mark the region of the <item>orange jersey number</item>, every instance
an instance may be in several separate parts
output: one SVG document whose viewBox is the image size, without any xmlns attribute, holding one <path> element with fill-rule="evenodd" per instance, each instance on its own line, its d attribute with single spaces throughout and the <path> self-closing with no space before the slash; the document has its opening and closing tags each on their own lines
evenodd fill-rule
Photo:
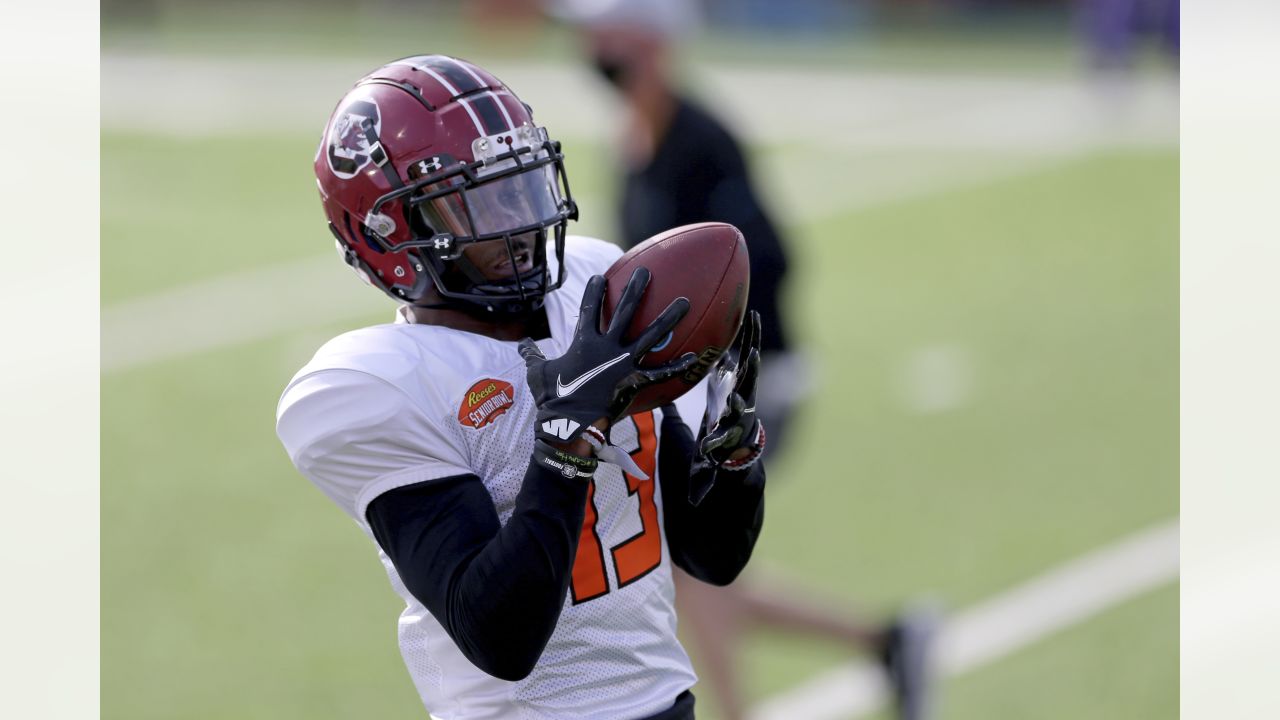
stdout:
<svg viewBox="0 0 1280 720">
<path fill-rule="evenodd" d="M 631 457 L 650 478 L 645 480 L 626 474 L 629 495 L 639 497 L 639 513 L 643 529 L 636 535 L 612 547 L 611 551 L 617 574 L 617 586 L 621 588 L 641 578 L 659 566 L 661 559 L 661 541 L 657 508 L 655 503 L 657 439 L 653 410 L 629 417 L 636 427 L 637 448 L 629 450 Z M 574 605 L 602 596 L 609 592 L 602 544 L 596 528 L 599 517 L 594 503 L 595 485 L 593 479 L 589 485 L 583 526 L 572 575 L 571 589 Z"/>
</svg>

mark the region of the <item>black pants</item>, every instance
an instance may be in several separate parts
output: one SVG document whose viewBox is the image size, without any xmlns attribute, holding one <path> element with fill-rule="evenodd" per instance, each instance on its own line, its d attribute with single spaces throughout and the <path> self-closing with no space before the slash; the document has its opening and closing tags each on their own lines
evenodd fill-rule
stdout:
<svg viewBox="0 0 1280 720">
<path fill-rule="evenodd" d="M 640 720 L 695 720 L 694 711 L 695 699 L 691 691 L 686 690 L 677 697 L 672 707 Z"/>
</svg>

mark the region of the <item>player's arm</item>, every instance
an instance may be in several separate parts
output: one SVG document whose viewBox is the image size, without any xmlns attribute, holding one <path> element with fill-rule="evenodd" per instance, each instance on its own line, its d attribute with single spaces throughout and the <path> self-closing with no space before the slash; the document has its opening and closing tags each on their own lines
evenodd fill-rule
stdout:
<svg viewBox="0 0 1280 720">
<path fill-rule="evenodd" d="M 748 314 L 734 346 L 718 364 L 709 381 L 709 404 L 701 438 L 697 442 L 673 405 L 664 407 L 659 466 L 665 513 L 665 527 L 674 562 L 693 576 L 713 584 L 724 585 L 733 581 L 748 562 L 763 523 L 765 472 L 760 459 L 764 443 L 764 430 L 755 415 L 755 386 L 759 371 L 760 317 L 754 311 Z"/>
<path fill-rule="evenodd" d="M 502 526 L 489 493 L 474 474 L 417 484 L 384 493 L 370 503 L 365 515 L 376 539 L 395 565 L 405 586 L 438 620 L 466 657 L 483 671 L 506 680 L 518 680 L 530 674 L 553 631 L 564 602 L 583 519 L 588 481 L 595 470 L 596 460 L 562 452 L 539 442 L 530 462 L 510 520 Z"/>
<path fill-rule="evenodd" d="M 671 405 L 663 408 L 662 436 L 659 458 L 659 471 L 664 511 L 664 525 L 673 562 L 692 576 L 715 585 L 727 585 L 735 579 L 748 562 L 763 523 L 765 474 L 763 463 L 759 462 L 737 471 L 713 467 L 694 469 L 697 445 L 689 428 Z M 693 503 L 698 491 L 690 489 L 710 486 L 698 503 Z"/>
<path fill-rule="evenodd" d="M 605 288 L 604 277 L 594 276 L 586 287 L 574 339 L 564 356 L 548 360 L 530 339 L 519 344 L 526 362 L 530 389 L 538 407 L 535 447 L 511 518 L 502 526 L 487 490 L 474 474 L 389 491 L 370 503 L 366 517 L 378 541 L 393 562 L 408 590 L 439 620 L 463 653 L 483 671 L 507 680 L 517 680 L 530 674 L 554 629 L 564 602 L 583 521 L 588 483 L 596 467 L 589 428 L 601 429 L 620 416 L 642 388 L 686 372 L 697 358 L 691 353 L 659 369 L 639 368 L 639 359 L 677 324 L 689 307 L 683 297 L 672 303 L 632 344 L 623 340 L 649 279 L 647 270 L 636 270 L 623 292 L 610 328 L 600 333 L 598 326 Z"/>
<path fill-rule="evenodd" d="M 469 468 L 465 451 L 420 403 L 380 376 L 350 369 L 329 369 L 297 379 L 284 393 L 276 428 L 294 464 L 329 496 L 365 523 L 396 568 L 405 586 L 443 626 L 466 657 L 487 673 L 513 680 L 529 674 L 557 621 L 582 520 L 587 482 L 579 474 L 591 472 L 595 462 L 588 458 L 568 458 L 574 478 L 567 477 L 563 465 L 547 467 L 551 461 L 559 462 L 555 451 L 539 446 L 528 466 L 508 522 L 501 525 L 489 492 Z"/>
</svg>

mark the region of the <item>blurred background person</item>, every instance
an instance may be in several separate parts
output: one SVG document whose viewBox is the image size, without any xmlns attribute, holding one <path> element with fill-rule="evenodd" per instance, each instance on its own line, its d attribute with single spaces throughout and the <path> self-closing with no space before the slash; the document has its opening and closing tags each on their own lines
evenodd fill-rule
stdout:
<svg viewBox="0 0 1280 720">
<path fill-rule="evenodd" d="M 671 65 L 673 43 L 700 27 L 697 6 L 684 0 L 564 0 L 552 4 L 551 11 L 580 29 L 588 61 L 626 105 L 618 141 L 621 182 L 617 205 L 617 225 L 624 246 L 630 248 L 669 228 L 706 221 L 728 222 L 742 230 L 751 257 L 751 283 L 748 306 L 762 317 L 762 374 L 757 397 L 758 412 L 768 434 L 766 453 L 776 456 L 783 443 L 794 410 L 808 393 L 812 375 L 802 353 L 793 348 L 786 329 L 786 313 L 782 306 L 788 271 L 787 245 L 757 192 L 745 154 L 735 134 L 705 106 L 678 86 Z M 902 718 L 924 718 L 927 687 L 927 649 L 933 626 L 932 613 L 921 607 L 882 623 L 813 602 L 792 582 L 766 582 L 747 576 L 724 588 L 708 585 L 676 571 L 677 603 L 708 681 L 726 720 L 744 719 L 746 705 L 737 658 L 745 631 L 765 627 L 831 638 L 877 657 L 883 665 Z"/>
</svg>

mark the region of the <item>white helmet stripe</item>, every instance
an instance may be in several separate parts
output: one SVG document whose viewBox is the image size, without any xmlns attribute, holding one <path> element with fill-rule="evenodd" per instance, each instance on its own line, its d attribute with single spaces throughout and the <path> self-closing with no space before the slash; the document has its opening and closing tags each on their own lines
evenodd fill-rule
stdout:
<svg viewBox="0 0 1280 720">
<path fill-rule="evenodd" d="M 410 66 L 427 73 L 444 87 L 449 92 L 452 97 L 457 97 L 460 93 L 457 88 L 440 74 L 428 66 L 415 63 L 411 59 L 391 64 L 400 64 Z M 479 118 L 469 104 L 464 101 L 460 103 L 468 113 L 472 120 L 479 135 L 483 137 L 487 134 Z"/>
<path fill-rule="evenodd" d="M 494 91 L 490 90 L 484 94 L 492 97 L 494 101 L 498 106 L 506 122 L 509 129 L 514 129 L 516 126 L 504 104 Z M 482 86 L 487 86 L 486 81 L 477 74 L 468 64 L 456 61 L 456 59 L 448 58 L 454 62 L 478 82 Z"/>
</svg>

